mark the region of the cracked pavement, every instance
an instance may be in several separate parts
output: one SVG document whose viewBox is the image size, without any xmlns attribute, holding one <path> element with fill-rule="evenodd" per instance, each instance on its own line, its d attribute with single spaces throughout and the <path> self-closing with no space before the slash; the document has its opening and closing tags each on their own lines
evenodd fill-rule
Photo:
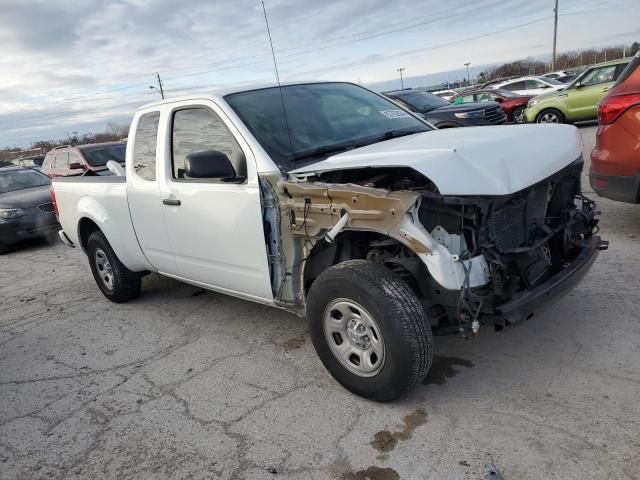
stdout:
<svg viewBox="0 0 640 480">
<path fill-rule="evenodd" d="M 0 479 L 112 478 L 327 479 L 381 480 L 486 478 L 488 465 L 493 465 L 505 479 L 640 478 L 640 325 L 637 320 L 640 225 L 640 207 L 596 198 L 602 211 L 602 235 L 612 243 L 609 251 L 602 253 L 588 277 L 570 295 L 524 324 L 497 334 L 483 329 L 479 338 L 468 343 L 457 337 L 437 337 L 435 363 L 428 380 L 402 401 L 385 405 L 368 402 L 345 391 L 324 370 L 308 338 L 305 321 L 282 311 L 209 292 L 154 275 L 144 278 L 142 297 L 125 305 L 110 304 L 96 288 L 84 254 L 61 245 L 33 244 L 0 258 Z M 582 127 L 586 162 L 594 141 L 595 126 Z"/>
</svg>

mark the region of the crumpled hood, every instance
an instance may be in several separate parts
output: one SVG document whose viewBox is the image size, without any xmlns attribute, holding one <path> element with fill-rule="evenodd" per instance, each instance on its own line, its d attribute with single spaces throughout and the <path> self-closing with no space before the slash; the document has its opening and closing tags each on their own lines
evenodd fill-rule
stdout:
<svg viewBox="0 0 640 480">
<path fill-rule="evenodd" d="M 514 193 L 541 181 L 565 167 L 582 155 L 582 140 L 577 128 L 570 125 L 547 125 L 541 124 L 455 128 L 430 131 L 381 142 L 338 154 L 316 163 L 291 171 L 293 176 L 339 170 L 369 167 L 411 167 L 430 179 L 443 195 L 504 195 Z"/>
</svg>

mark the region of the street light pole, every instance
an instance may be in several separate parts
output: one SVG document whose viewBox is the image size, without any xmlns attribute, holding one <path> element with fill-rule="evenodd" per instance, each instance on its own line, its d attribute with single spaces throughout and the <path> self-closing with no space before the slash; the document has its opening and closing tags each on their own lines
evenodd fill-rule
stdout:
<svg viewBox="0 0 640 480">
<path fill-rule="evenodd" d="M 466 68 L 467 72 L 467 81 L 470 86 L 470 79 L 469 68 L 470 62 L 468 62 L 464 64 Z"/>
<path fill-rule="evenodd" d="M 404 89 L 403 78 L 403 71 L 406 69 L 403 67 L 399 68 L 397 70 L 400 74 L 401 85 L 401 89 Z"/>
<path fill-rule="evenodd" d="M 558 0 L 555 0 L 554 17 L 554 24 L 553 43 L 552 58 L 551 71 L 555 71 L 556 59 L 556 52 L 557 36 L 558 14 Z"/>
</svg>

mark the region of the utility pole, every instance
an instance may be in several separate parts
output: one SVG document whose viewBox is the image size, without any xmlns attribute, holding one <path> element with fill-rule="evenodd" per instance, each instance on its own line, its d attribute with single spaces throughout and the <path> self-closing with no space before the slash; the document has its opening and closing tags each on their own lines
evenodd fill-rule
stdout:
<svg viewBox="0 0 640 480">
<path fill-rule="evenodd" d="M 155 73 L 157 83 L 157 87 L 153 85 L 149 86 L 150 89 L 154 89 L 160 93 L 162 99 L 165 99 L 163 88 L 163 84 L 160 76 L 158 72 Z"/>
<path fill-rule="evenodd" d="M 403 67 L 399 68 L 397 70 L 400 74 L 401 85 L 401 89 L 404 89 L 403 78 L 403 71 L 406 69 Z"/>
<path fill-rule="evenodd" d="M 554 28 L 553 39 L 552 62 L 552 71 L 556 70 L 555 69 L 556 59 L 557 34 L 558 16 L 558 0 L 555 0 L 554 17 Z"/>
<path fill-rule="evenodd" d="M 467 74 L 467 84 L 470 85 L 470 81 L 469 68 L 470 62 L 468 62 L 464 64 L 466 68 Z"/>
</svg>

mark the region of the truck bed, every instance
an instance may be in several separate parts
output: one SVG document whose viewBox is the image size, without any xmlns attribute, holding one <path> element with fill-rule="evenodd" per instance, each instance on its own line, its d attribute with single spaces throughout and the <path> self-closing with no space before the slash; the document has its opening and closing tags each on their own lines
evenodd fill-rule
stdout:
<svg viewBox="0 0 640 480">
<path fill-rule="evenodd" d="M 131 220 L 127 196 L 125 177 L 117 176 L 102 177 L 98 176 L 57 177 L 52 180 L 52 187 L 55 193 L 61 227 L 70 241 L 84 249 L 83 241 L 80 228 L 81 223 L 92 222 L 96 224 L 105 235 L 125 266 L 133 271 L 148 270 L 150 267 L 141 250 Z"/>
</svg>

